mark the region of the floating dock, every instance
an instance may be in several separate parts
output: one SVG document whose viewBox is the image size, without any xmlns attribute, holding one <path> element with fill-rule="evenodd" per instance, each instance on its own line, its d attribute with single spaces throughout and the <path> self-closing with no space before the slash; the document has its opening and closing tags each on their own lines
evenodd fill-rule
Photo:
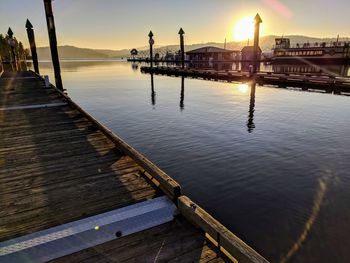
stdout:
<svg viewBox="0 0 350 263">
<path fill-rule="evenodd" d="M 299 87 L 304 90 L 313 89 L 323 90 L 327 92 L 334 92 L 335 94 L 350 93 L 350 77 L 338 77 L 330 75 L 305 73 L 307 74 L 287 73 L 259 72 L 255 74 L 251 74 L 245 71 L 221 70 L 203 69 L 172 67 L 167 67 L 159 66 L 155 67 L 143 66 L 141 68 L 141 72 L 171 76 L 180 76 L 203 79 L 205 80 L 224 81 L 230 82 L 234 81 L 241 82 L 246 82 L 254 80 L 256 82 L 260 85 L 274 85 L 280 87 Z"/>
<path fill-rule="evenodd" d="M 33 72 L 4 72 L 0 78 L 0 256 L 0 262 L 184 262 L 221 262 L 264 263 L 269 262 L 232 233 L 199 206 L 182 194 L 180 185 L 163 171 L 86 112 L 70 98 Z"/>
</svg>

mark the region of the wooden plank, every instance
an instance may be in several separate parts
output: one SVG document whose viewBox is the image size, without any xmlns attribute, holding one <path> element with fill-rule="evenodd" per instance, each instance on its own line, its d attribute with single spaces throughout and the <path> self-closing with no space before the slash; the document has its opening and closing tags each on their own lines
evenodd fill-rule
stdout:
<svg viewBox="0 0 350 263">
<path fill-rule="evenodd" d="M 118 137 L 111 131 L 106 127 L 100 123 L 93 117 L 85 111 L 65 94 L 52 86 L 54 88 L 64 97 L 71 106 L 75 108 L 79 111 L 90 121 L 97 127 L 111 140 L 119 146 L 122 150 L 124 152 L 131 157 L 147 172 L 159 182 L 159 186 L 170 198 L 175 200 L 177 197 L 181 195 L 181 188 L 179 184 L 173 179 L 149 160 L 124 141 Z"/>
</svg>

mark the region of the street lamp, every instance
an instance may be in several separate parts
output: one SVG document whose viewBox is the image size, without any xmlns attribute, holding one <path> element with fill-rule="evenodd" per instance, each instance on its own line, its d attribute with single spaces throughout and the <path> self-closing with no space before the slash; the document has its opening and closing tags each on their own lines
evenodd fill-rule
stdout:
<svg viewBox="0 0 350 263">
<path fill-rule="evenodd" d="M 8 44 L 11 48 L 11 61 L 13 65 L 17 70 L 17 66 L 15 52 L 16 41 L 17 40 L 13 39 L 13 32 L 9 26 L 8 32 L 7 33 L 9 38 L 8 39 Z"/>
<path fill-rule="evenodd" d="M 153 49 L 154 41 L 153 36 L 154 36 L 151 30 L 148 35 L 149 37 L 150 53 L 150 66 L 152 69 L 153 65 Z"/>
</svg>

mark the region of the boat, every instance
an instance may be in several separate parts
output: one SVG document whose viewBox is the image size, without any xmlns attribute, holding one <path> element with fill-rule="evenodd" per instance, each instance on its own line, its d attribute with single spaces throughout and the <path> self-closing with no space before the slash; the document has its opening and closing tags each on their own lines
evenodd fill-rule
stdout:
<svg viewBox="0 0 350 263">
<path fill-rule="evenodd" d="M 291 45 L 289 38 L 285 38 L 275 38 L 275 45 L 272 49 L 273 54 L 271 58 L 271 63 L 298 64 L 308 64 L 310 63 L 322 65 L 323 64 L 348 64 L 350 61 L 350 42 L 344 41 L 337 41 L 329 43 L 323 42 L 319 43 L 317 42 L 312 44 L 308 43 Z"/>
</svg>

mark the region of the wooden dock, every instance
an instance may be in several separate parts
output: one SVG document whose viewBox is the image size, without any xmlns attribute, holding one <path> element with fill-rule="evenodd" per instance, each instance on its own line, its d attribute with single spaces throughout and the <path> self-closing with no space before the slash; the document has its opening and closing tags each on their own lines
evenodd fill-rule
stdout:
<svg viewBox="0 0 350 263">
<path fill-rule="evenodd" d="M 44 262 L 48 260 L 55 262 L 167 262 L 269 262 L 228 230 L 205 211 L 187 197 L 182 195 L 180 185 L 154 164 L 87 113 L 67 96 L 51 85 L 47 88 L 43 79 L 34 72 L 4 72 L 0 78 L 0 255 L 0 262 L 29 262 Z M 115 213 L 120 220 L 121 214 L 130 216 L 117 223 L 113 221 L 111 213 Z M 152 217 L 147 217 L 150 212 L 144 209 L 157 209 L 160 204 L 164 205 L 164 212 L 161 207 Z M 161 220 L 154 215 L 163 215 L 170 210 L 171 214 Z M 126 226 L 127 230 L 114 227 L 119 223 Z M 133 218 L 129 215 L 133 213 L 137 213 Z M 93 227 L 83 228 L 93 223 Z"/>
<path fill-rule="evenodd" d="M 256 81 L 259 85 L 272 85 L 280 87 L 297 87 L 303 90 L 313 89 L 326 91 L 327 93 L 333 92 L 336 94 L 350 94 L 350 77 L 336 77 L 331 75 L 304 73 L 306 74 L 287 73 L 259 72 L 255 74 L 251 74 L 245 71 L 221 70 L 187 68 L 158 66 L 152 68 L 148 66 L 141 67 L 141 72 L 165 75 L 170 76 L 182 76 L 207 80 L 233 82 L 231 81 L 243 82 L 247 82 L 252 80 Z"/>
</svg>

